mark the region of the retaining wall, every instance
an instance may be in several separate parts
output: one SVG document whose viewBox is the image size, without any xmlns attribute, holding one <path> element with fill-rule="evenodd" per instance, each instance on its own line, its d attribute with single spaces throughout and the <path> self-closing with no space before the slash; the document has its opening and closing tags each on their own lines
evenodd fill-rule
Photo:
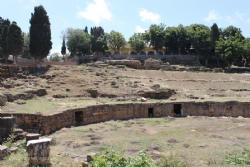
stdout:
<svg viewBox="0 0 250 167">
<path fill-rule="evenodd" d="M 144 103 L 103 105 L 99 105 L 82 108 L 67 110 L 63 112 L 56 114 L 47 116 L 31 114 L 6 114 L 0 113 L 0 117 L 5 116 L 9 116 L 13 115 L 16 119 L 16 123 L 19 127 L 24 129 L 30 132 L 37 132 L 45 135 L 50 134 L 62 128 L 67 127 L 78 125 L 84 125 L 103 122 L 113 120 L 125 120 L 137 118 L 159 117 L 174 116 L 205 116 L 214 117 L 225 116 L 236 117 L 241 116 L 246 117 L 250 117 L 250 102 L 244 102 L 230 101 L 228 102 L 180 102 L 158 103 Z"/>
</svg>

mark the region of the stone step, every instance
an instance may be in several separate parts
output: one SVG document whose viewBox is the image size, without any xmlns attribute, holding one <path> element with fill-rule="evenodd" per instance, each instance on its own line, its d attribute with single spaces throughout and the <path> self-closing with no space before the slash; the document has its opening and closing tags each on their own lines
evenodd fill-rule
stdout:
<svg viewBox="0 0 250 167">
<path fill-rule="evenodd" d="M 26 142 L 30 141 L 31 140 L 36 140 L 40 138 L 42 136 L 40 134 L 36 133 L 30 133 L 26 134 Z"/>
</svg>

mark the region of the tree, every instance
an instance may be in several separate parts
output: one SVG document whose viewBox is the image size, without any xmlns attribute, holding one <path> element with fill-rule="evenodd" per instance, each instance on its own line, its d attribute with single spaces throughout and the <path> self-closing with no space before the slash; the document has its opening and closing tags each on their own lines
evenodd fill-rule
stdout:
<svg viewBox="0 0 250 167">
<path fill-rule="evenodd" d="M 7 20 L 5 20 L 1 18 L 0 19 L 0 57 L 4 59 L 6 63 L 7 61 L 9 56 L 7 42 L 8 33 L 10 24 L 10 22 L 7 18 Z"/>
<path fill-rule="evenodd" d="M 250 62 L 250 38 L 246 38 L 244 41 L 244 46 L 243 44 L 244 50 L 244 55 L 242 57 L 242 66 L 247 67 L 245 66 L 249 66 Z"/>
<path fill-rule="evenodd" d="M 208 65 L 208 61 L 210 57 L 211 49 L 210 43 L 211 45 L 210 38 L 210 28 L 204 25 L 200 24 L 194 24 L 187 27 L 187 31 L 190 39 L 190 44 L 195 48 L 196 52 L 200 57 L 201 62 L 205 65 Z"/>
<path fill-rule="evenodd" d="M 240 29 L 231 25 L 223 30 L 222 37 L 216 42 L 215 53 L 220 56 L 223 61 L 224 61 L 225 65 L 229 66 L 233 64 L 235 65 L 244 66 L 245 66 L 249 58 L 249 47 L 250 47 L 248 39 L 247 41 L 242 34 Z"/>
<path fill-rule="evenodd" d="M 66 53 L 66 48 L 65 37 L 64 35 L 61 49 L 61 53 L 63 56 L 63 60 Z"/>
<path fill-rule="evenodd" d="M 145 47 L 145 43 L 143 34 L 139 33 L 135 33 L 131 38 L 130 36 L 129 42 L 130 46 L 137 52 L 138 52 L 142 51 Z"/>
<path fill-rule="evenodd" d="M 13 60 L 15 64 L 16 62 L 16 57 L 22 53 L 23 49 L 23 38 L 21 28 L 15 23 L 17 22 L 12 22 L 9 28 L 7 38 L 7 42 L 8 54 L 13 56 Z"/>
<path fill-rule="evenodd" d="M 170 52 L 172 54 L 176 54 L 178 53 L 178 49 L 177 34 L 176 27 L 166 27 L 164 35 L 164 44 L 168 52 Z"/>
<path fill-rule="evenodd" d="M 220 37 L 220 32 L 218 27 L 216 23 L 214 23 L 211 28 L 210 36 L 211 44 L 211 48 L 213 55 L 215 53 L 215 49 L 216 41 L 218 41 Z"/>
<path fill-rule="evenodd" d="M 54 53 L 50 55 L 49 58 L 50 61 L 59 62 L 62 60 L 62 57 L 60 57 L 59 53 Z"/>
<path fill-rule="evenodd" d="M 31 23 L 30 30 L 30 52 L 32 57 L 37 60 L 40 60 L 46 57 L 51 49 L 52 48 L 51 35 L 50 23 L 49 18 L 46 11 L 43 6 L 39 6 L 34 8 L 34 13 L 31 14 L 30 25 Z"/>
<path fill-rule="evenodd" d="M 236 38 L 240 40 L 243 40 L 244 38 L 244 36 L 242 34 L 241 29 L 233 26 L 229 26 L 223 30 L 223 38 L 227 39 L 232 38 Z"/>
<path fill-rule="evenodd" d="M 216 46 L 215 50 L 216 54 L 218 54 L 224 61 L 225 65 L 230 66 L 233 64 L 239 65 L 239 61 L 240 63 L 244 54 L 244 42 L 239 39 L 235 38 L 231 38 L 227 39 L 220 38 L 216 43 Z"/>
<path fill-rule="evenodd" d="M 179 25 L 176 29 L 176 36 L 177 36 L 176 40 L 178 48 L 178 53 L 181 54 L 185 54 L 187 50 L 187 47 L 190 47 L 188 46 L 189 44 L 189 39 L 187 31 L 183 25 Z"/>
<path fill-rule="evenodd" d="M 88 34 L 88 27 L 86 26 L 85 25 L 84 32 Z"/>
<path fill-rule="evenodd" d="M 114 31 L 111 31 L 108 35 L 108 45 L 113 51 L 118 52 L 120 51 L 120 48 L 125 46 L 126 42 L 126 41 L 122 34 L 118 32 Z"/>
<path fill-rule="evenodd" d="M 165 43 L 164 34 L 165 26 L 162 24 L 158 25 L 154 24 L 152 25 L 151 25 L 149 29 L 146 33 L 146 40 L 151 43 L 149 44 L 157 51 L 163 47 Z"/>
<path fill-rule="evenodd" d="M 68 29 L 67 34 L 67 47 L 70 52 L 71 52 L 71 55 L 76 55 L 80 56 L 82 55 L 89 54 L 90 52 L 91 36 L 80 29 Z"/>
<path fill-rule="evenodd" d="M 92 51 L 96 53 L 96 54 L 103 53 L 108 49 L 106 36 L 103 28 L 101 27 L 92 27 L 91 30 L 91 47 Z"/>
</svg>

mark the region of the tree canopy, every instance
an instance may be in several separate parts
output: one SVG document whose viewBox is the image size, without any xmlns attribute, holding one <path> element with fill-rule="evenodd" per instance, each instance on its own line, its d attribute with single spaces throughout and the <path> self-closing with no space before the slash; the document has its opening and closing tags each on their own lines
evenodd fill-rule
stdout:
<svg viewBox="0 0 250 167">
<path fill-rule="evenodd" d="M 49 18 L 46 11 L 43 6 L 38 6 L 34 8 L 34 13 L 31 14 L 30 25 L 31 23 L 30 30 L 30 52 L 32 57 L 36 59 L 42 59 L 46 57 L 49 53 L 52 47 L 51 37 L 51 33 L 50 24 Z"/>
<path fill-rule="evenodd" d="M 67 34 L 67 47 L 68 49 L 71 53 L 71 55 L 84 55 L 90 53 L 91 36 L 87 33 L 80 29 L 68 29 Z"/>
<path fill-rule="evenodd" d="M 145 47 L 144 35 L 140 33 L 134 33 L 136 34 L 132 34 L 134 35 L 130 37 L 129 42 L 130 46 L 137 52 L 138 52 L 142 51 Z"/>
<path fill-rule="evenodd" d="M 6 62 L 9 56 L 7 42 L 8 34 L 10 23 L 11 22 L 7 19 L 4 19 L 0 17 L 0 40 L 1 38 L 0 43 L 0 57 L 4 59 L 5 59 Z"/>
<path fill-rule="evenodd" d="M 121 49 L 124 45 L 125 47 L 126 41 L 124 37 L 120 32 L 112 31 L 108 34 L 108 45 L 113 51 L 118 52 L 120 51 L 120 47 Z"/>
<path fill-rule="evenodd" d="M 12 22 L 10 26 L 9 26 L 7 38 L 7 44 L 8 54 L 13 55 L 14 58 L 16 58 L 16 56 L 21 54 L 23 50 L 23 38 L 21 29 L 17 24 L 16 22 Z"/>
<path fill-rule="evenodd" d="M 104 29 L 101 27 L 92 27 L 90 32 L 91 34 L 91 49 L 93 52 L 98 54 L 99 53 L 103 53 L 108 49 L 107 42 L 107 38 L 105 34 Z"/>
<path fill-rule="evenodd" d="M 146 31 L 145 38 L 150 44 L 154 49 L 158 51 L 160 49 L 164 46 L 165 38 L 164 40 L 164 35 L 165 25 L 161 24 L 159 25 L 153 24 L 153 26 L 152 24 L 147 32 Z"/>
</svg>

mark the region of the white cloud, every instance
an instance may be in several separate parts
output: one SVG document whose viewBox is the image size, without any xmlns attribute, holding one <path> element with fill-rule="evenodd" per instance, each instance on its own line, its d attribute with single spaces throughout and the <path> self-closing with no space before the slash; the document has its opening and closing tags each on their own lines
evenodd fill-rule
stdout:
<svg viewBox="0 0 250 167">
<path fill-rule="evenodd" d="M 209 22 L 213 22 L 218 21 L 221 17 L 215 10 L 211 10 L 211 12 L 210 10 L 207 17 L 205 17 L 205 21 Z"/>
<path fill-rule="evenodd" d="M 141 9 L 139 12 L 139 16 L 140 16 L 142 21 L 146 22 L 147 21 L 153 23 L 159 23 L 161 19 L 160 15 L 157 13 L 152 12 L 145 9 Z"/>
<path fill-rule="evenodd" d="M 138 33 L 144 33 L 146 30 L 147 29 L 140 26 L 138 24 L 135 28 L 135 32 Z"/>
<path fill-rule="evenodd" d="M 88 4 L 86 8 L 82 11 L 78 12 L 78 16 L 81 18 L 83 18 L 92 22 L 96 24 L 97 25 L 101 24 L 99 23 L 106 20 L 107 21 L 111 21 L 112 17 L 112 14 L 107 4 L 106 0 L 93 0 L 92 2 Z"/>
</svg>

